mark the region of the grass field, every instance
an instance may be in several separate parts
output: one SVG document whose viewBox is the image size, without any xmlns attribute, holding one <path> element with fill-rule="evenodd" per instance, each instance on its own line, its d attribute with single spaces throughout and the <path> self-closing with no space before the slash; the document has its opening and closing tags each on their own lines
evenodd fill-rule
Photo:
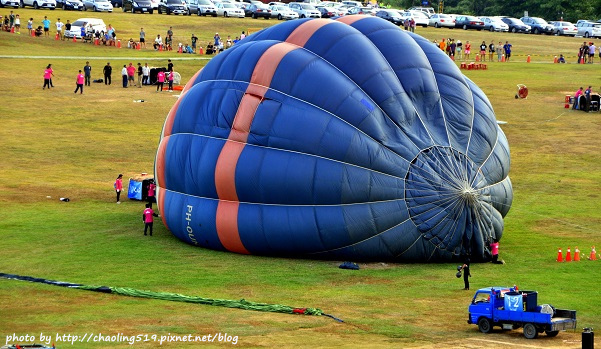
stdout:
<svg viewBox="0 0 601 349">
<path fill-rule="evenodd" d="M 580 348 L 580 331 L 564 333 L 555 338 L 524 339 L 520 330 L 483 335 L 465 321 L 472 291 L 464 291 L 453 264 L 362 264 L 360 272 L 337 269 L 339 262 L 272 258 L 224 253 L 189 246 L 174 238 L 157 219 L 153 238 L 143 236 L 140 217 L 143 207 L 139 202 L 127 201 L 115 206 L 112 183 L 119 172 L 127 178 L 142 171 L 152 173 L 156 149 L 165 116 L 177 98 L 168 93 L 156 93 L 152 87 L 122 89 L 118 78 L 109 86 L 94 84 L 81 95 L 73 95 L 75 75 L 88 59 L 93 67 L 93 78 L 99 78 L 107 60 L 116 68 L 132 61 L 164 66 L 170 57 L 185 82 L 208 61 L 202 57 L 144 50 L 119 49 L 33 38 L 1 32 L 0 37 L 0 80 L 3 84 L 0 100 L 0 248 L 0 272 L 33 276 L 85 284 L 129 287 L 227 299 L 241 299 L 303 307 L 317 307 L 346 321 L 340 324 L 329 318 L 257 312 L 109 295 L 0 279 L 0 345 L 4 345 L 9 334 L 52 335 L 57 348 L 98 348 L 129 347 L 128 343 L 67 343 L 56 340 L 56 334 L 191 335 L 222 333 L 238 336 L 237 345 L 242 347 L 497 348 Z M 582 39 L 427 28 L 416 30 L 430 40 L 451 37 L 475 43 L 508 40 L 515 46 L 512 63 L 490 63 L 487 70 L 464 72 L 486 92 L 509 140 L 512 156 L 513 207 L 506 218 L 501 253 L 507 265 L 473 264 L 472 289 L 501 284 L 539 291 L 539 302 L 578 311 L 579 327 L 601 328 L 599 285 L 601 262 L 555 263 L 557 248 L 577 247 L 586 255 L 594 244 L 601 247 L 601 152 L 601 114 L 564 110 L 563 99 L 581 86 L 601 87 L 600 65 L 551 64 L 554 55 L 566 54 L 570 63 Z M 99 17 L 116 27 L 120 39 L 136 38 L 140 27 L 144 27 L 148 38 L 164 34 L 170 25 L 174 28 L 176 42 L 184 42 L 194 32 L 205 43 L 218 31 L 222 37 L 271 25 L 277 21 L 127 14 L 98 14 L 17 9 L 22 18 L 74 20 L 81 17 Z M 52 62 L 56 76 L 53 90 L 41 90 L 43 68 Z M 526 100 L 515 100 L 516 84 L 526 84 L 531 92 Z M 173 348 L 202 345 L 177 342 L 162 345 Z M 135 347 L 154 348 L 157 342 L 135 343 Z M 216 347 L 219 343 L 203 343 L 202 347 Z M 527 54 L 532 54 L 532 64 L 525 63 Z M 69 204 L 57 200 L 69 196 Z"/>
</svg>

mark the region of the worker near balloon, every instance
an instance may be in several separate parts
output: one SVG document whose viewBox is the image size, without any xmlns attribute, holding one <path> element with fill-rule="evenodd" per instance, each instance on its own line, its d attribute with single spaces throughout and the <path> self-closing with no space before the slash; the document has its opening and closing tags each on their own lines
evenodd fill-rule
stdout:
<svg viewBox="0 0 601 349">
<path fill-rule="evenodd" d="M 496 121 L 493 109 L 485 94 L 441 51 L 419 35 L 403 31 L 387 21 L 367 16 L 347 16 L 337 19 L 304 19 L 282 23 L 254 34 L 213 59 L 192 78 L 165 120 L 155 165 L 158 204 L 164 224 L 179 239 L 198 246 L 237 253 L 322 259 L 326 258 L 381 261 L 444 262 L 469 256 L 474 261 L 491 259 L 489 242 L 502 239 L 504 217 L 510 209 L 513 193 L 509 177 L 510 157 L 507 139 Z"/>
</svg>

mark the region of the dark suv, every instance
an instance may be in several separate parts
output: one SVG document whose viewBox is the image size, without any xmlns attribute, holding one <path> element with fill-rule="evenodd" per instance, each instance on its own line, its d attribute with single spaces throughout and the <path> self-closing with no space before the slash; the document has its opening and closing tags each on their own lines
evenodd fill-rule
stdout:
<svg viewBox="0 0 601 349">
<path fill-rule="evenodd" d="M 527 25 L 520 20 L 515 18 L 507 17 L 502 17 L 501 20 L 508 25 L 509 29 L 510 32 L 515 33 L 530 33 L 531 29 L 529 25 Z"/>
<path fill-rule="evenodd" d="M 138 12 L 143 13 L 147 13 L 152 14 L 153 12 L 152 3 L 148 0 L 123 0 L 122 5 L 123 12 L 125 12 L 129 11 L 132 13 Z"/>
<path fill-rule="evenodd" d="M 553 34 L 554 32 L 553 26 L 547 23 L 544 19 L 537 17 L 521 17 L 521 21 L 531 27 L 531 33 L 538 34 L 544 33 L 545 34 Z"/>
<path fill-rule="evenodd" d="M 188 15 L 188 10 L 187 5 L 180 0 L 160 0 L 158 7 L 158 13 L 160 14 L 165 13 L 169 15 L 172 14 L 177 14 Z"/>
</svg>

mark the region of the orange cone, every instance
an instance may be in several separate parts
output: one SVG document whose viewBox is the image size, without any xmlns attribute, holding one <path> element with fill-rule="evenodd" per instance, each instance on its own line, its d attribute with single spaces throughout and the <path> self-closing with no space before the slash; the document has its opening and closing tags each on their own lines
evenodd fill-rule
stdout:
<svg viewBox="0 0 601 349">
<path fill-rule="evenodd" d="M 505 55 L 504 53 L 502 56 L 501 62 L 506 62 Z"/>
<path fill-rule="evenodd" d="M 598 259 L 596 257 L 596 251 L 595 246 L 592 246 L 592 250 L 590 254 L 589 260 L 594 260 Z"/>
<path fill-rule="evenodd" d="M 577 246 L 575 247 L 574 256 L 574 261 L 580 261 L 580 252 Z"/>
<path fill-rule="evenodd" d="M 117 48 L 121 48 L 121 41 L 119 40 L 117 40 Z"/>
<path fill-rule="evenodd" d="M 531 58 L 529 54 L 527 57 L 527 63 L 530 63 L 531 62 Z"/>
<path fill-rule="evenodd" d="M 563 262 L 563 256 L 561 248 L 558 249 L 557 262 Z"/>
<path fill-rule="evenodd" d="M 203 49 L 201 46 L 199 49 L 199 54 L 202 55 L 203 53 Z"/>
<path fill-rule="evenodd" d="M 480 61 L 480 58 L 478 54 L 476 54 L 475 57 L 475 61 L 478 62 Z"/>
<path fill-rule="evenodd" d="M 59 34 L 57 33 L 55 36 L 55 40 L 59 40 L 60 38 Z"/>
<path fill-rule="evenodd" d="M 15 26 L 11 27 L 10 33 L 15 33 L 15 27 L 13 27 Z"/>
<path fill-rule="evenodd" d="M 76 42 L 77 42 L 76 36 L 73 36 L 73 40 L 71 41 Z"/>
<path fill-rule="evenodd" d="M 141 45 L 139 42 L 136 46 L 136 49 L 139 50 L 141 49 Z"/>
<path fill-rule="evenodd" d="M 32 30 L 31 33 L 31 37 L 35 37 L 35 30 Z"/>
<path fill-rule="evenodd" d="M 554 60 L 553 63 L 558 63 L 558 59 L 557 56 L 554 56 Z"/>
<path fill-rule="evenodd" d="M 584 64 L 584 57 L 581 57 L 580 62 L 580 64 Z"/>
<path fill-rule="evenodd" d="M 163 50 L 163 49 L 162 45 L 159 45 L 159 49 L 158 50 L 162 52 Z"/>
<path fill-rule="evenodd" d="M 571 255 L 571 251 L 570 247 L 568 247 L 565 261 L 567 262 L 571 262 L 572 260 Z"/>
<path fill-rule="evenodd" d="M 95 46 L 96 45 L 99 45 L 99 40 L 97 37 L 94 41 Z"/>
</svg>

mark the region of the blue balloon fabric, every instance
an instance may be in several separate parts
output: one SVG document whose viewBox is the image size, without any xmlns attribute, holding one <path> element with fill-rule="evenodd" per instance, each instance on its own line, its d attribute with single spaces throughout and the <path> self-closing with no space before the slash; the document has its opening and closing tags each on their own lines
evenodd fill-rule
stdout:
<svg viewBox="0 0 601 349">
<path fill-rule="evenodd" d="M 180 240 L 206 248 L 248 254 L 347 260 L 439 262 L 470 256 L 474 261 L 490 258 L 490 242 L 501 239 L 504 218 L 512 203 L 512 186 L 508 176 L 510 161 L 508 141 L 497 123 L 492 106 L 482 91 L 437 47 L 425 39 L 376 17 L 355 15 L 335 19 L 303 19 L 285 22 L 255 33 L 214 58 L 192 78 L 166 119 L 155 163 L 159 206 L 165 226 Z"/>
</svg>

